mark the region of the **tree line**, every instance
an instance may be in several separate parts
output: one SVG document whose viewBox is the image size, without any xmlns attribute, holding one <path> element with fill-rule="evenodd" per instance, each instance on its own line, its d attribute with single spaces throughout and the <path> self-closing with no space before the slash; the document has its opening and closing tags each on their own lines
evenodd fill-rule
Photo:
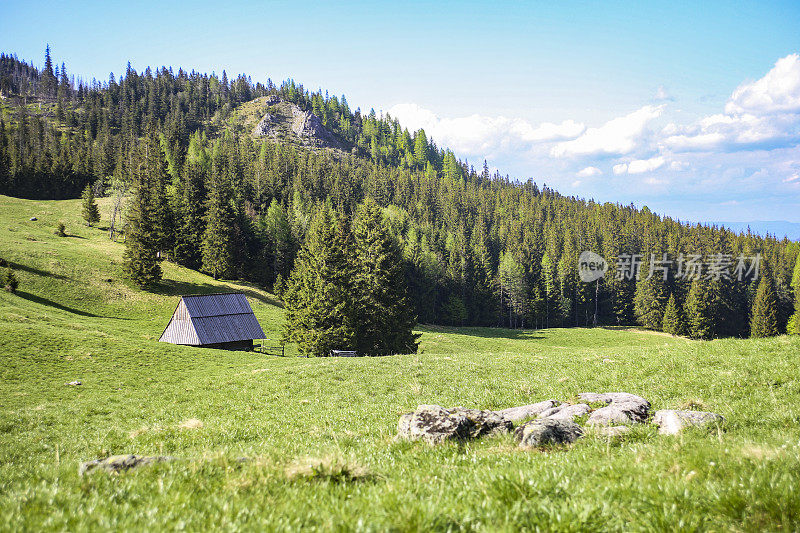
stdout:
<svg viewBox="0 0 800 533">
<path fill-rule="evenodd" d="M 241 278 L 284 292 L 309 248 L 319 215 L 354 221 L 366 201 L 381 207 L 387 230 L 398 247 L 408 298 L 420 322 L 522 328 L 633 324 L 699 338 L 772 334 L 794 329 L 800 281 L 797 244 L 777 237 L 735 233 L 720 227 L 688 224 L 630 206 L 563 196 L 547 187 L 490 173 L 485 162 L 479 171 L 429 140 L 422 129 L 410 134 L 391 117 L 351 110 L 345 98 L 309 91 L 294 82 L 254 84 L 244 75 L 234 79 L 165 68 L 139 74 L 129 65 L 124 76 L 90 84 L 67 81 L 65 90 L 54 89 L 47 65 L 41 71 L 8 55 L 0 56 L 0 79 L 16 105 L 0 119 L 0 192 L 29 197 L 77 197 L 89 183 L 96 193 L 128 198 L 124 228 L 129 248 L 127 264 L 132 278 L 145 285 L 159 278 L 158 260 L 166 259 L 224 278 Z M 312 151 L 252 137 L 229 126 L 228 115 L 240 103 L 274 93 L 318 115 L 326 127 L 351 147 L 350 152 Z M 622 256 L 761 256 L 761 276 L 681 278 L 675 275 L 619 277 L 611 274 L 592 284 L 580 282 L 577 258 L 582 250 L 594 250 L 614 265 Z"/>
</svg>

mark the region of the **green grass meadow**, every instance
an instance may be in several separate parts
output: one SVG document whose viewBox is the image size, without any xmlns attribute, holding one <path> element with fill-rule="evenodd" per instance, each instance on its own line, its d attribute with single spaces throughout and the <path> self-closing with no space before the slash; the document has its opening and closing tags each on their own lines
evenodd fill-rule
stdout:
<svg viewBox="0 0 800 533">
<path fill-rule="evenodd" d="M 30 201 L 0 197 L 0 256 L 13 263 L 21 285 L 16 295 L 0 290 L 0 531 L 186 530 L 487 531 L 792 531 L 800 529 L 800 338 L 786 336 L 763 340 L 692 341 L 644 331 L 620 329 L 559 329 L 530 331 L 478 328 L 421 327 L 421 353 L 379 358 L 299 358 L 291 345 L 285 357 L 174 346 L 156 342 L 183 293 L 245 291 L 263 328 L 273 342 L 279 337 L 284 313 L 274 296 L 252 285 L 222 281 L 164 262 L 165 281 L 153 292 L 142 292 L 127 284 L 120 273 L 123 245 L 107 239 L 107 204 L 100 200 L 104 218 L 97 229 L 80 224 L 80 201 Z M 568 448 L 522 450 L 509 435 L 434 446 L 394 439 L 398 415 L 425 403 L 490 409 L 510 407 L 552 398 L 569 399 L 584 391 L 625 391 L 645 396 L 655 409 L 689 407 L 718 412 L 727 418 L 725 430 L 690 430 L 677 437 L 659 436 L 653 426 L 641 426 L 620 440 L 588 435 Z M 115 474 L 97 471 L 80 478 L 77 467 L 82 461 L 125 453 L 174 456 L 177 460 Z M 67 224 L 67 238 L 53 234 L 58 222 Z"/>
</svg>

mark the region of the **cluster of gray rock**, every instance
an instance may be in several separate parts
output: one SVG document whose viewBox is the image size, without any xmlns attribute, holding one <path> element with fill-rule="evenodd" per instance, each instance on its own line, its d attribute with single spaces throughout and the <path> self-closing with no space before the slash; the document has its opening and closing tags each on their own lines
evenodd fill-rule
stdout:
<svg viewBox="0 0 800 533">
<path fill-rule="evenodd" d="M 266 112 L 253 130 L 253 135 L 257 137 L 275 137 L 286 127 L 296 137 L 313 145 L 328 146 L 341 149 L 343 146 L 339 139 L 323 125 L 321 120 L 313 113 L 302 109 L 294 103 L 286 101 L 275 95 L 268 97 L 263 101 L 263 105 L 272 107 L 272 112 Z"/>
<path fill-rule="evenodd" d="M 580 403 L 571 403 L 548 400 L 533 404 L 496 411 L 469 409 L 458 407 L 448 409 L 437 405 L 421 405 L 413 412 L 402 415 L 398 423 L 398 436 L 413 440 L 423 440 L 434 443 L 450 440 L 464 440 L 477 438 L 484 435 L 514 431 L 514 438 L 524 447 L 572 443 L 589 431 L 608 437 L 620 436 L 630 431 L 630 425 L 646 423 L 651 418 L 651 403 L 639 396 L 627 393 L 616 392 L 612 393 L 582 393 L 578 395 Z M 722 425 L 724 418 L 716 413 L 694 411 L 662 410 L 654 412 L 652 422 L 659 427 L 660 434 L 677 434 L 688 426 Z M 577 424 L 575 419 L 582 419 L 584 426 Z M 514 423 L 526 421 L 514 429 Z"/>
</svg>

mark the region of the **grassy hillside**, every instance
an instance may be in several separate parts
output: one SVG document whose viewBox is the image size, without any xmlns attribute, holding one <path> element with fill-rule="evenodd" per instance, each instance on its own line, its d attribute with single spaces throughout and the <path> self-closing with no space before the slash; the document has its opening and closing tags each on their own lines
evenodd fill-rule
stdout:
<svg viewBox="0 0 800 533">
<path fill-rule="evenodd" d="M 79 224 L 79 201 L 37 202 L 0 197 L 0 255 L 14 263 L 21 282 L 17 295 L 0 292 L 0 530 L 190 529 L 274 529 L 448 530 L 463 529 L 626 530 L 794 530 L 800 527 L 800 339 L 785 337 L 763 340 L 690 341 L 636 330 L 588 329 L 517 331 L 474 328 L 422 328 L 421 354 L 380 358 L 307 359 L 178 347 L 156 342 L 181 293 L 245 290 L 267 335 L 277 338 L 283 313 L 272 296 L 252 286 L 223 282 L 165 263 L 165 280 L 156 293 L 143 293 L 123 283 L 119 268 L 123 246 L 108 240 L 104 231 Z M 622 390 L 646 396 L 656 409 L 695 405 L 724 415 L 729 422 L 724 433 L 694 431 L 675 438 L 660 436 L 650 427 L 639 428 L 620 442 L 589 436 L 568 449 L 523 452 L 507 434 L 464 444 L 427 445 L 393 440 L 398 415 L 424 403 L 498 409 L 549 398 L 570 398 L 579 392 Z M 80 478 L 78 462 L 117 453 L 175 456 L 180 460 L 115 475 L 100 472 Z M 65 221 L 69 238 L 52 234 L 58 221 Z M 82 380 L 82 387 L 65 386 L 71 380 Z"/>
</svg>

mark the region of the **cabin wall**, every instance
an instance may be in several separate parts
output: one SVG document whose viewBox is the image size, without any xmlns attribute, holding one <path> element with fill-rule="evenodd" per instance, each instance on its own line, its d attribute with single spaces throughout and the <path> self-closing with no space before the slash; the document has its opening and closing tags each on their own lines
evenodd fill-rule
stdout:
<svg viewBox="0 0 800 533">
<path fill-rule="evenodd" d="M 253 339 L 249 340 L 245 340 L 226 342 L 222 343 L 206 344 L 202 345 L 199 347 L 222 349 L 234 351 L 253 351 Z"/>
</svg>

